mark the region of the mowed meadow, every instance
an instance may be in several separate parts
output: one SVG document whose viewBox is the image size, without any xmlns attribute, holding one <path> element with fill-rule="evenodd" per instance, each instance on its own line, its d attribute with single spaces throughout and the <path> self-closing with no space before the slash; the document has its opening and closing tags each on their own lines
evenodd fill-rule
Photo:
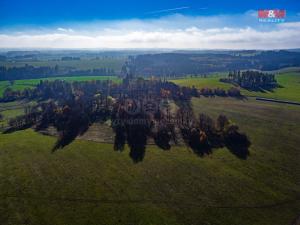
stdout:
<svg viewBox="0 0 300 225">
<path fill-rule="evenodd" d="M 276 75 L 277 82 L 282 87 L 269 91 L 260 92 L 254 91 L 249 91 L 245 89 L 241 88 L 241 93 L 246 96 L 259 97 L 272 98 L 280 100 L 284 100 L 300 102 L 300 71 L 286 71 L 282 70 L 284 71 L 279 71 Z M 224 73 L 219 74 L 215 74 L 206 78 L 196 77 L 187 78 L 171 80 L 175 83 L 179 85 L 192 87 L 193 86 L 199 89 L 204 88 L 221 88 L 227 90 L 233 86 L 232 84 L 220 82 L 219 79 L 227 75 Z"/>
<path fill-rule="evenodd" d="M 35 79 L 17 80 L 13 82 L 15 83 L 11 85 L 8 81 L 0 81 L 0 96 L 2 96 L 6 88 L 10 88 L 13 90 L 19 90 L 21 91 L 25 89 L 26 88 L 34 88 L 41 80 L 46 81 L 44 80 L 53 81 L 57 79 L 62 80 L 64 80 L 69 82 L 80 81 L 100 80 L 111 80 L 117 82 L 120 80 L 115 76 L 71 76 L 69 77 L 57 77 L 45 78 Z"/>
<path fill-rule="evenodd" d="M 128 224 L 168 224 L 189 225 L 193 224 L 236 225 L 279 225 L 292 224 L 299 215 L 300 203 L 300 173 L 299 168 L 300 150 L 300 106 L 256 101 L 252 96 L 259 96 L 300 102 L 300 72 L 284 71 L 275 76 L 282 87 L 270 92 L 250 92 L 242 89 L 242 93 L 248 97 L 242 100 L 232 98 L 210 97 L 193 98 L 192 105 L 195 114 L 206 113 L 215 119 L 219 114 L 223 113 L 244 132 L 249 136 L 251 142 L 250 155 L 245 161 L 236 157 L 226 148 L 213 150 L 213 154 L 202 157 L 196 155 L 186 146 L 173 146 L 168 152 L 151 145 L 147 146 L 145 158 L 141 163 L 133 163 L 129 156 L 128 146 L 123 152 L 114 152 L 112 144 L 81 140 L 76 140 L 64 148 L 52 154 L 52 150 L 57 138 L 40 134 L 29 129 L 8 134 L 0 134 L 0 224 L 61 225 L 103 224 L 107 225 Z M 225 74 L 217 74 L 207 78 L 189 78 L 174 80 L 175 83 L 185 86 L 194 86 L 200 89 L 204 87 L 228 89 L 233 85 L 219 82 L 219 78 Z M 6 126 L 9 119 L 24 113 L 24 107 L 35 102 L 18 101 L 0 104 L 0 112 L 4 117 L 0 125 Z M 8 87 L 17 90 L 34 87 L 41 79 L 32 80 L 16 80 L 12 86 L 6 81 L 0 82 L 0 95 Z M 119 82 L 118 77 L 85 77 L 47 78 L 42 80 L 64 79 L 68 81 L 103 80 L 109 79 Z"/>
<path fill-rule="evenodd" d="M 276 99 L 300 102 L 300 71 L 294 71 L 292 72 L 288 70 L 286 71 L 280 71 L 276 76 L 277 81 L 281 87 L 270 91 L 259 92 L 255 91 L 249 91 L 241 88 L 241 93 L 246 96 L 253 97 L 261 97 L 272 98 Z M 62 77 L 44 78 L 36 79 L 16 80 L 12 86 L 8 81 L 0 81 L 0 96 L 2 96 L 5 89 L 10 88 L 13 90 L 23 90 L 26 88 L 32 88 L 40 82 L 40 80 L 47 80 L 52 81 L 56 79 L 60 79 L 72 82 L 73 81 L 105 80 L 109 79 L 117 82 L 121 79 L 115 76 L 73 76 L 69 77 Z M 207 78 L 199 77 L 188 77 L 180 79 L 170 80 L 178 85 L 191 87 L 194 86 L 199 89 L 204 88 L 221 88 L 227 90 L 233 86 L 232 84 L 220 82 L 220 78 L 226 76 L 226 73 L 219 73 L 207 76 Z"/>
<path fill-rule="evenodd" d="M 82 140 L 76 140 L 65 148 L 54 153 L 50 152 L 56 140 L 54 137 L 44 136 L 29 129 L 8 134 L 0 134 L 0 224 L 35 224 L 39 225 L 92 224 L 177 224 L 252 225 L 275 225 L 292 224 L 298 215 L 300 206 L 299 162 L 300 107 L 268 102 L 258 102 L 253 99 L 239 100 L 232 98 L 207 98 L 203 97 L 192 100 L 193 109 L 196 114 L 204 112 L 215 118 L 222 112 L 233 122 L 238 124 L 242 132 L 246 132 L 252 143 L 249 157 L 245 160 L 238 159 L 225 148 L 216 150 L 210 156 L 198 157 L 188 147 L 179 146 L 167 151 L 148 145 L 144 161 L 136 164 L 130 160 L 128 147 L 122 152 L 115 152 L 112 145 Z"/>
</svg>

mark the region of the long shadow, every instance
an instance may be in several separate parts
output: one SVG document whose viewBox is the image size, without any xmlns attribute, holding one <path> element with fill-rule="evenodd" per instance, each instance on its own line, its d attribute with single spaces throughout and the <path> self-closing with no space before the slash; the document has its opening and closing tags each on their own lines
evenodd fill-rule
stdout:
<svg viewBox="0 0 300 225">
<path fill-rule="evenodd" d="M 121 126 L 117 126 L 114 130 L 115 134 L 114 141 L 114 150 L 117 151 L 123 151 L 125 146 L 126 140 L 126 132 L 125 127 Z"/>
<path fill-rule="evenodd" d="M 241 95 L 239 96 L 229 96 L 238 100 L 239 100 L 243 101 L 248 99 L 247 96 Z"/>
<path fill-rule="evenodd" d="M 73 141 L 74 141 L 77 136 L 81 136 L 82 135 L 88 130 L 89 126 L 89 121 L 86 119 L 81 117 L 77 118 L 79 117 L 71 119 L 69 122 L 63 129 L 59 131 L 59 137 L 57 141 L 52 150 L 52 152 L 54 152 L 59 149 L 63 148 L 68 145 Z"/>
<path fill-rule="evenodd" d="M 129 155 L 131 158 L 135 163 L 140 162 L 144 159 L 146 146 L 147 142 L 147 137 L 145 133 L 139 132 L 137 133 L 127 134 L 127 141 L 130 148 L 130 152 Z"/>
<path fill-rule="evenodd" d="M 235 133 L 234 136 L 228 137 L 225 140 L 225 145 L 229 150 L 230 152 L 239 158 L 242 159 L 246 160 L 250 153 L 249 152 L 249 148 L 251 144 L 251 143 L 248 138 L 245 134 Z"/>
<path fill-rule="evenodd" d="M 130 151 L 129 155 L 131 159 L 132 159 L 134 163 L 137 163 L 143 161 L 145 154 L 145 148 L 147 147 L 143 146 L 135 147 L 137 146 L 132 146 L 130 147 Z"/>
<path fill-rule="evenodd" d="M 66 134 L 63 132 L 59 134 L 59 137 L 57 141 L 52 150 L 52 152 L 54 152 L 59 149 L 61 149 L 68 145 L 72 142 L 74 141 L 77 136 L 77 133 L 72 133 Z"/>
<path fill-rule="evenodd" d="M 256 88 L 250 88 L 242 87 L 246 90 L 252 92 L 258 92 L 262 93 L 273 92 L 278 88 L 283 88 L 285 87 L 279 84 L 275 85 L 277 86 L 268 86 Z"/>
<path fill-rule="evenodd" d="M 2 132 L 4 134 L 8 134 L 12 133 L 16 131 L 25 130 L 33 126 L 31 125 L 33 124 L 26 124 L 20 127 L 10 127 Z"/>
<path fill-rule="evenodd" d="M 60 132 L 59 138 L 58 139 L 52 150 L 52 152 L 54 152 L 59 149 L 61 149 L 68 145 L 75 140 L 77 136 L 81 136 L 82 135 L 88 130 L 88 127 L 87 127 L 83 129 L 85 130 L 80 131 L 76 130 L 71 131 L 71 130 Z"/>
<path fill-rule="evenodd" d="M 169 141 L 167 141 L 159 137 L 155 137 L 154 140 L 156 145 L 160 148 L 164 150 L 169 150 L 171 149 L 171 145 L 170 145 Z"/>
<path fill-rule="evenodd" d="M 176 144 L 176 137 L 173 136 L 176 135 L 165 127 L 164 127 L 160 129 L 159 130 L 159 131 L 153 135 L 153 138 L 156 145 L 163 150 L 170 150 L 171 148 L 170 142 L 172 138 Z"/>
<path fill-rule="evenodd" d="M 206 155 L 212 154 L 212 149 L 209 145 L 205 144 L 200 144 L 190 143 L 189 145 L 193 151 L 196 155 L 202 157 Z"/>
</svg>

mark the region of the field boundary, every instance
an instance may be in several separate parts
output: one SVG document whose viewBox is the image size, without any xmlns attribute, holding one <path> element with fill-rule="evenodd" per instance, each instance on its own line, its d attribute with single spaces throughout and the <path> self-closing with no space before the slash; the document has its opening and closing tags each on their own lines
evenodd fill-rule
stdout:
<svg viewBox="0 0 300 225">
<path fill-rule="evenodd" d="M 300 103 L 298 102 L 284 100 L 280 100 L 268 98 L 256 97 L 256 100 L 260 101 L 264 101 L 273 102 L 287 104 L 296 105 L 300 105 Z"/>
</svg>

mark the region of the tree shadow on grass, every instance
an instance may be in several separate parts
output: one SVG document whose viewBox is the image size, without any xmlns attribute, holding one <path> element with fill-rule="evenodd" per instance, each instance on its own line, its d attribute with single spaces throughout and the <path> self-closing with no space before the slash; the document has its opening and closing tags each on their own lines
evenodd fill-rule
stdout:
<svg viewBox="0 0 300 225">
<path fill-rule="evenodd" d="M 76 118 L 71 118 L 71 119 L 67 124 L 62 130 L 59 130 L 59 137 L 57 141 L 52 150 L 52 152 L 54 152 L 59 149 L 61 149 L 68 145 L 75 140 L 76 137 L 79 136 L 83 135 L 88 129 L 89 127 L 89 122 L 87 118 L 85 117 L 74 117 Z"/>
<path fill-rule="evenodd" d="M 250 92 L 255 92 L 266 93 L 270 92 L 272 93 L 278 88 L 283 88 L 285 87 L 279 84 L 275 85 L 277 86 L 268 86 L 256 88 L 248 88 L 244 87 L 244 89 Z"/>
<path fill-rule="evenodd" d="M 154 141 L 157 146 L 163 150 L 170 150 L 171 148 L 170 142 L 172 138 L 172 135 L 170 131 L 165 127 L 161 127 L 161 129 L 156 133 L 153 136 Z"/>
<path fill-rule="evenodd" d="M 171 148 L 171 146 L 169 142 L 163 142 L 156 139 L 154 139 L 156 145 L 163 150 L 170 150 Z"/>
<path fill-rule="evenodd" d="M 189 146 L 190 146 L 192 150 L 197 156 L 204 157 L 205 155 L 209 155 L 212 154 L 212 149 L 209 145 L 205 145 L 201 144 L 197 145 L 190 144 Z"/>
<path fill-rule="evenodd" d="M 249 148 L 251 144 L 250 140 L 248 138 L 245 134 L 236 132 L 236 133 L 230 135 L 225 138 L 225 145 L 229 150 L 229 151 L 237 157 L 241 159 L 242 159 L 246 160 L 250 153 L 249 152 Z"/>
<path fill-rule="evenodd" d="M 140 134 L 140 135 L 134 137 L 129 135 L 127 137 L 127 141 L 130 148 L 130 152 L 129 155 L 133 161 L 134 163 L 140 162 L 144 159 L 146 146 L 147 142 L 147 136 L 141 133 Z M 137 140 L 138 138 L 138 142 Z"/>
<path fill-rule="evenodd" d="M 3 131 L 2 133 L 5 134 L 9 134 L 17 131 L 24 130 L 25 130 L 32 127 L 32 124 L 26 124 L 20 127 L 15 128 L 17 127 L 10 127 Z"/>
<path fill-rule="evenodd" d="M 131 159 L 132 159 L 134 163 L 137 163 L 143 161 L 145 154 L 145 152 L 146 146 L 140 146 L 139 148 L 133 147 L 130 148 L 130 152 L 129 155 Z"/>
</svg>

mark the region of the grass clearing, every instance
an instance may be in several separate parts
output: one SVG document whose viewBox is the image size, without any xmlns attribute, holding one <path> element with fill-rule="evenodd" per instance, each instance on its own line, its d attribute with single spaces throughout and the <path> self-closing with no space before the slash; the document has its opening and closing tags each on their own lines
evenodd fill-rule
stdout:
<svg viewBox="0 0 300 225">
<path fill-rule="evenodd" d="M 242 90 L 242 93 L 248 96 L 255 96 L 285 100 L 300 102 L 300 73 L 298 72 L 290 72 L 286 73 L 282 73 L 277 75 L 276 78 L 278 82 L 282 87 L 281 88 L 277 88 L 272 91 L 266 91 L 265 93 L 261 92 L 251 92 L 246 90 Z"/>
<path fill-rule="evenodd" d="M 36 102 L 34 101 L 26 102 L 28 101 L 13 101 L 15 102 L 0 103 L 0 113 L 3 117 L 3 118 L 0 122 L 0 128 L 8 126 L 8 123 L 10 119 L 24 114 L 25 113 L 24 110 L 25 106 L 31 105 L 32 106 L 36 104 Z"/>
<path fill-rule="evenodd" d="M 60 80 L 64 80 L 72 82 L 73 81 L 80 81 L 99 80 L 112 80 L 116 82 L 119 82 L 119 78 L 115 76 L 76 76 L 72 77 L 54 77 L 48 78 L 32 79 L 20 80 L 16 80 L 13 86 L 9 85 L 9 82 L 7 81 L 0 81 L 0 96 L 2 96 L 5 89 L 9 87 L 13 89 L 14 90 L 23 90 L 26 88 L 32 88 L 40 82 L 40 80 L 46 80 L 53 81 L 58 79 Z"/>
<path fill-rule="evenodd" d="M 185 147 L 175 147 L 168 151 L 163 151 L 153 146 L 148 146 L 144 162 L 135 164 L 130 160 L 128 147 L 122 152 L 115 152 L 112 145 L 80 140 L 76 140 L 64 149 L 52 154 L 51 149 L 55 142 L 55 138 L 35 133 L 30 129 L 0 136 L 0 218 L 1 224 L 75 224 L 148 224 L 185 224 L 244 225 L 281 225 L 290 224 L 298 216 L 300 205 L 299 198 L 300 192 L 298 163 L 299 159 L 300 106 L 289 106 L 273 103 L 258 102 L 252 99 L 243 101 L 230 98 L 203 98 L 192 100 L 195 113 L 205 112 L 215 117 L 220 113 L 225 113 L 231 120 L 239 125 L 241 130 L 248 134 L 252 142 L 248 160 L 240 160 L 224 149 L 215 150 L 214 154 L 203 158 L 198 157 Z"/>
<path fill-rule="evenodd" d="M 277 88 L 272 91 L 260 92 L 249 91 L 241 88 L 241 93 L 247 96 L 258 97 L 272 98 L 282 100 L 286 100 L 300 102 L 300 72 L 283 72 L 276 75 L 277 82 L 283 87 Z M 188 78 L 173 80 L 171 81 L 179 85 L 192 87 L 193 86 L 199 89 L 206 87 L 211 88 L 216 88 L 218 87 L 227 90 L 234 85 L 230 84 L 221 82 L 218 80 L 225 74 L 216 75 L 211 77 L 203 78 Z"/>
<path fill-rule="evenodd" d="M 178 85 L 190 87 L 194 87 L 193 86 L 198 89 L 201 89 L 206 87 L 209 88 L 216 88 L 218 87 L 227 90 L 234 85 L 232 85 L 227 83 L 220 82 L 219 79 L 225 76 L 227 76 L 223 73 L 219 74 L 210 75 L 206 78 L 200 77 L 192 77 L 180 79 L 176 79 L 172 80 L 171 81 Z"/>
</svg>

